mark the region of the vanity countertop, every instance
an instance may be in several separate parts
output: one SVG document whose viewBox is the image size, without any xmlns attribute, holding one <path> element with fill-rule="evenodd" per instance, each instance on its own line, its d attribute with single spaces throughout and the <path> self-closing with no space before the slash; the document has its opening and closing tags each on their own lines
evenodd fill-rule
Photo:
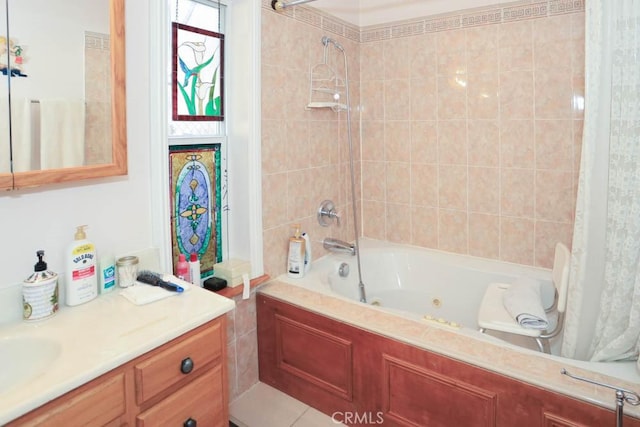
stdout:
<svg viewBox="0 0 640 427">
<path fill-rule="evenodd" d="M 46 363 L 36 363 L 32 369 L 19 374 L 24 376 L 17 384 L 5 389 L 0 383 L 0 426 L 97 377 L 233 309 L 235 304 L 232 300 L 200 288 L 192 287 L 186 292 L 144 305 L 135 305 L 119 295 L 120 290 L 101 296 L 83 305 L 72 307 L 62 306 L 59 312 L 51 318 L 34 322 L 23 322 L 0 327 L 0 344 L 13 342 L 26 343 L 35 342 L 34 351 L 38 349 L 37 342 L 53 343 L 54 350 L 48 349 L 52 356 Z M 15 368 L 18 372 L 23 361 L 16 361 Z M 11 370 L 13 366 L 0 366 L 2 370 Z"/>
</svg>

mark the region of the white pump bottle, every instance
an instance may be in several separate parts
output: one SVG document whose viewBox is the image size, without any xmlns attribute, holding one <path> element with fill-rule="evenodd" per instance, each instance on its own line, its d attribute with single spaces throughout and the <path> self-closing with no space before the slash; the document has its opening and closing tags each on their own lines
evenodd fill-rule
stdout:
<svg viewBox="0 0 640 427">
<path fill-rule="evenodd" d="M 98 294 L 98 284 L 96 251 L 93 243 L 86 239 L 86 234 L 84 230 L 87 225 L 77 227 L 74 240 L 69 247 L 66 254 L 67 259 L 66 264 L 65 298 L 67 306 L 75 306 L 89 301 L 95 298 Z"/>
<path fill-rule="evenodd" d="M 289 248 L 287 264 L 287 276 L 294 278 L 302 278 L 305 274 L 305 267 L 304 263 L 306 250 L 305 239 L 301 237 L 300 228 L 300 224 L 296 224 L 292 227 L 295 228 L 294 235 L 289 238 Z"/>
</svg>

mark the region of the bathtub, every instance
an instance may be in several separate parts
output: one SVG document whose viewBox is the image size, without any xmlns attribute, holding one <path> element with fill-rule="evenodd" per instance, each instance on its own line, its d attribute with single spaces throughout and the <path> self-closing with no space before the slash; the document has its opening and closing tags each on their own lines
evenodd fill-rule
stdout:
<svg viewBox="0 0 640 427">
<path fill-rule="evenodd" d="M 367 239 L 362 239 L 360 253 L 363 281 L 365 285 L 367 304 L 414 319 L 433 319 L 444 325 L 473 330 L 478 330 L 477 318 L 480 302 L 488 285 L 493 282 L 512 283 L 519 278 L 526 277 L 541 282 L 543 303 L 547 306 L 552 305 L 554 292 L 550 270 L 421 248 Z M 355 256 L 330 254 L 314 262 L 311 269 L 304 279 L 280 278 L 285 281 L 359 302 L 357 261 Z M 340 274 L 340 270 L 349 272 L 344 278 Z"/>
<path fill-rule="evenodd" d="M 477 320 L 478 308 L 486 287 L 493 282 L 510 283 L 523 276 L 541 282 L 543 303 L 546 307 L 552 304 L 554 291 L 550 270 L 368 239 L 361 239 L 360 246 L 362 277 L 366 291 L 367 303 L 359 302 L 357 261 L 355 255 L 329 254 L 313 262 L 310 271 L 301 279 L 293 279 L 283 275 L 261 291 L 269 295 L 378 333 L 382 334 L 545 387 L 591 401 L 600 401 L 603 406 L 613 407 L 614 397 L 607 389 L 591 387 L 586 396 L 581 396 L 585 386 L 558 376 L 562 367 L 577 370 L 578 374 L 620 387 L 640 391 L 640 376 L 633 362 L 595 363 L 573 360 L 537 352 L 534 340 L 502 334 L 483 334 L 478 331 Z M 419 323 L 420 327 L 430 327 L 454 333 L 440 342 L 433 337 L 438 335 L 425 333 L 420 337 L 399 334 L 393 318 Z M 495 364 L 496 356 L 505 360 L 521 360 L 509 368 L 504 366 L 497 370 Z M 640 417 L 640 408 L 627 405 L 625 413 Z M 553 380 L 541 375 L 537 368 L 553 374 Z M 552 341 L 552 353 L 558 353 L 559 342 Z M 310 292 L 296 293 L 284 284 Z M 386 317 L 378 318 L 369 311 L 379 311 Z M 368 313 L 360 314 L 357 307 L 365 309 Z M 345 278 L 339 274 L 349 269 Z M 483 350 L 482 343 L 491 345 Z"/>
</svg>

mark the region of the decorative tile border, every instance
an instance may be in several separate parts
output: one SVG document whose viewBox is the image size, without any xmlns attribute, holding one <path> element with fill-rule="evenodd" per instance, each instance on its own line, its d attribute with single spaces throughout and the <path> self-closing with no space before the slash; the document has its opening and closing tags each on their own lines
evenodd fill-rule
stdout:
<svg viewBox="0 0 640 427">
<path fill-rule="evenodd" d="M 548 2 L 544 2 L 542 3 L 535 3 L 527 5 L 504 8 L 503 11 L 503 18 L 504 22 L 532 19 L 544 17 L 548 16 Z"/>
<path fill-rule="evenodd" d="M 296 19 L 300 21 L 311 25 L 315 27 L 322 28 L 322 17 L 308 8 L 300 8 L 296 14 Z"/>
<path fill-rule="evenodd" d="M 520 2 L 505 3 L 500 7 L 481 8 L 428 17 L 421 21 L 399 22 L 361 28 L 360 41 L 364 43 L 399 37 L 480 26 L 497 24 L 522 20 L 534 19 L 563 14 L 584 12 L 585 0 L 551 0 L 535 2 L 525 0 Z M 422 23 L 424 32 L 417 31 Z M 382 31 L 390 27 L 392 31 Z M 416 31 L 410 31 L 408 27 Z"/>
<path fill-rule="evenodd" d="M 462 15 L 461 24 L 462 27 L 469 27 L 485 25 L 496 24 L 501 22 L 502 16 L 501 9 L 494 9 L 480 12 Z"/>
<path fill-rule="evenodd" d="M 585 10 L 585 0 L 554 0 L 549 2 L 549 11 L 550 15 L 563 14 L 569 13 L 580 12 Z"/>
<path fill-rule="evenodd" d="M 89 49 L 93 49 L 109 51 L 110 49 L 110 34 L 104 34 L 100 33 L 85 31 L 85 47 Z"/>
<path fill-rule="evenodd" d="M 420 21 L 418 22 L 414 22 L 400 25 L 396 25 L 391 27 L 391 36 L 392 38 L 409 36 L 416 35 L 424 33 L 424 21 Z"/>
<path fill-rule="evenodd" d="M 524 0 L 516 2 L 505 3 L 500 7 L 493 6 L 488 8 L 471 9 L 434 16 L 424 17 L 423 19 L 397 22 L 366 27 L 359 27 L 316 9 L 303 6 L 299 6 L 278 12 L 287 16 L 348 39 L 364 43 L 450 30 L 540 18 L 557 15 L 584 12 L 586 0 L 554 0 L 538 1 Z M 271 0 L 262 0 L 262 7 L 273 11 L 271 7 Z"/>
<path fill-rule="evenodd" d="M 331 18 L 323 17 L 322 22 L 322 29 L 328 31 L 332 33 L 340 36 L 344 36 L 344 32 L 345 24 L 341 21 L 336 18 Z"/>
<path fill-rule="evenodd" d="M 323 12 L 317 9 L 308 7 L 302 5 L 290 8 L 286 8 L 278 12 L 273 11 L 271 4 L 271 0 L 262 0 L 262 8 L 275 13 L 279 13 L 331 33 L 358 42 L 360 41 L 361 31 L 359 27 L 353 24 L 349 23 L 329 14 Z"/>
<path fill-rule="evenodd" d="M 379 28 L 368 31 L 366 33 L 360 32 L 359 36 L 360 42 L 366 42 L 391 39 L 392 29 L 391 27 Z"/>
<path fill-rule="evenodd" d="M 430 32 L 427 30 L 432 29 L 431 31 L 445 31 L 460 28 L 461 21 L 460 16 L 454 15 L 449 16 L 445 16 L 439 19 L 431 19 L 427 21 L 425 27 L 425 32 Z"/>
<path fill-rule="evenodd" d="M 359 41 L 360 39 L 360 31 L 358 27 L 354 27 L 349 25 L 345 25 L 344 28 L 344 36 L 348 39 L 355 41 Z"/>
</svg>

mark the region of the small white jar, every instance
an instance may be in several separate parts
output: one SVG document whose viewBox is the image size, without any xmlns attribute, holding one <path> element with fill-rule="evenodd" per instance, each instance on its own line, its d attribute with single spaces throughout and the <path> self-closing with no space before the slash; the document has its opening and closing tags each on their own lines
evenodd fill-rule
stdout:
<svg viewBox="0 0 640 427">
<path fill-rule="evenodd" d="M 126 288 L 135 285 L 137 280 L 138 272 L 138 265 L 139 261 L 138 257 L 134 256 L 127 256 L 119 258 L 116 262 L 117 276 L 118 282 L 118 286 L 122 288 Z"/>
</svg>

